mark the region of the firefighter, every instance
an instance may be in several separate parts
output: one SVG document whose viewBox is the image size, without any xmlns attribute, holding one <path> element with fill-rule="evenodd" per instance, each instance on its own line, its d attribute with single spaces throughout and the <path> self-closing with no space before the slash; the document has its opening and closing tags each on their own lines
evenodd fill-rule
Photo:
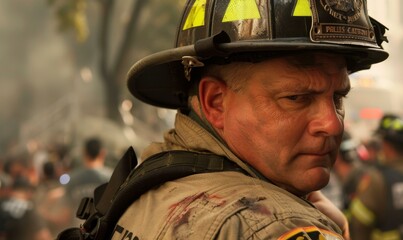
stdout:
<svg viewBox="0 0 403 240">
<path fill-rule="evenodd" d="M 159 107 L 178 110 L 174 128 L 164 134 L 164 142 L 155 142 L 145 149 L 141 157 L 142 164 L 164 167 L 161 163 L 193 166 L 195 170 L 202 168 L 214 170 L 178 178 L 155 186 L 131 203 L 118 220 L 112 234 L 112 239 L 339 239 L 349 239 L 348 224 L 342 213 L 318 191 L 328 183 L 330 171 L 336 158 L 344 127 L 343 121 L 344 115 L 343 100 L 350 90 L 349 74 L 383 61 L 389 56 L 380 45 L 386 39 L 384 26 L 368 16 L 366 1 L 282 0 L 263 1 L 245 0 L 187 0 L 178 30 L 176 47 L 147 56 L 133 65 L 128 74 L 128 88 L 135 97 L 146 103 Z M 98 232 L 97 236 L 106 237 L 104 232 Z M 99 228 L 108 223 L 100 221 Z M 125 183 L 120 189 L 130 185 Z"/>
<path fill-rule="evenodd" d="M 340 195 L 338 200 L 341 202 L 339 208 L 342 209 L 349 220 L 350 215 L 349 211 L 349 207 L 353 198 L 355 197 L 358 186 L 361 179 L 367 172 L 371 170 L 370 166 L 365 163 L 365 156 L 368 156 L 365 146 L 354 139 L 349 132 L 345 130 L 343 134 L 342 141 L 339 149 L 339 153 L 333 168 L 334 174 L 338 181 L 340 190 Z"/>
<path fill-rule="evenodd" d="M 381 138 L 381 154 L 382 156 L 377 165 L 377 169 L 368 173 L 361 178 L 358 189 L 357 195 L 352 202 L 350 210 L 352 214 L 351 225 L 351 231 L 353 239 L 378 239 L 399 240 L 403 239 L 403 120 L 396 115 L 392 114 L 386 114 L 381 120 L 375 133 Z"/>
</svg>

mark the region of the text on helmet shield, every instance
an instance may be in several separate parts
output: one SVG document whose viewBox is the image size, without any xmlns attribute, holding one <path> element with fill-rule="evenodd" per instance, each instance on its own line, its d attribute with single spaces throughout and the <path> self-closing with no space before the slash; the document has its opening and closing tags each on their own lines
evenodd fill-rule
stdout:
<svg viewBox="0 0 403 240">
<path fill-rule="evenodd" d="M 378 47 L 376 42 L 374 30 L 370 22 L 366 7 L 366 0 L 310 0 L 312 9 L 312 26 L 310 34 L 312 42 L 323 42 L 341 44 L 350 44 L 374 47 Z"/>
</svg>

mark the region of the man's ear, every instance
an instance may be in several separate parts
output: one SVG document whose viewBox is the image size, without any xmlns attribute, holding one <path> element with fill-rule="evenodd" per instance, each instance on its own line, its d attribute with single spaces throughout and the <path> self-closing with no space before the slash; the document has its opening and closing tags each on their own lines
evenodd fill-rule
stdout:
<svg viewBox="0 0 403 240">
<path fill-rule="evenodd" d="M 225 94 L 227 90 L 227 86 L 224 82 L 217 79 L 213 77 L 206 77 L 200 80 L 199 87 L 199 99 L 205 118 L 209 121 L 212 126 L 218 129 L 223 129 L 224 105 L 224 100 Z"/>
</svg>

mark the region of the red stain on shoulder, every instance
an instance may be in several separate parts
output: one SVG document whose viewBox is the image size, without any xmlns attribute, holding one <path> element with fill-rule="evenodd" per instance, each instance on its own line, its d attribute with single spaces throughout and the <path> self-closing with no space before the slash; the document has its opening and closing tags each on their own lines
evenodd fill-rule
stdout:
<svg viewBox="0 0 403 240">
<path fill-rule="evenodd" d="M 191 203 L 195 201 L 195 200 L 199 198 L 206 193 L 199 193 L 191 196 L 189 196 L 187 197 L 182 200 L 181 201 L 170 206 L 170 215 L 179 207 L 187 206 Z"/>
<path fill-rule="evenodd" d="M 210 195 L 205 192 L 202 192 L 197 194 L 189 196 L 185 198 L 179 202 L 174 204 L 170 206 L 169 221 L 174 224 L 176 229 L 185 224 L 189 224 L 189 219 L 191 216 L 192 210 L 198 205 L 205 205 L 205 206 L 209 205 L 214 208 L 215 207 L 220 207 L 225 206 L 226 200 L 221 197 L 217 195 Z M 195 206 L 191 204 L 197 201 L 198 202 Z"/>
</svg>

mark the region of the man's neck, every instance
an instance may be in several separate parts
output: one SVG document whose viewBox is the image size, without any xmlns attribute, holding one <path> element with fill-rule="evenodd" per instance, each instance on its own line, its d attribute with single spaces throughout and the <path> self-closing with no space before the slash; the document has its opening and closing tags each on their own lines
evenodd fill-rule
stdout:
<svg viewBox="0 0 403 240">
<path fill-rule="evenodd" d="M 95 158 L 97 159 L 87 160 L 85 162 L 85 166 L 88 168 L 92 168 L 90 169 L 97 168 L 103 167 L 104 163 L 105 162 L 101 159 L 99 158 Z"/>
</svg>

